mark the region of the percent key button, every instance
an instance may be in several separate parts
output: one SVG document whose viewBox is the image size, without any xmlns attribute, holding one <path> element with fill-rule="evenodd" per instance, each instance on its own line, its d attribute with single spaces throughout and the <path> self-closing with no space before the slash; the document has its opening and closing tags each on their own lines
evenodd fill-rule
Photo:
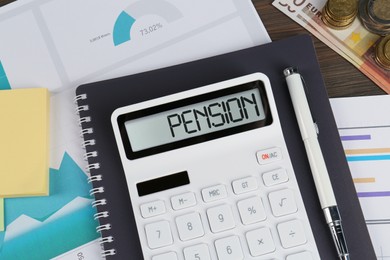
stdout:
<svg viewBox="0 0 390 260">
<path fill-rule="evenodd" d="M 245 225 L 247 225 L 262 221 L 266 219 L 266 216 L 264 208 L 262 201 L 259 197 L 252 197 L 247 199 L 239 201 L 237 204 L 239 211 L 242 223 Z"/>
</svg>

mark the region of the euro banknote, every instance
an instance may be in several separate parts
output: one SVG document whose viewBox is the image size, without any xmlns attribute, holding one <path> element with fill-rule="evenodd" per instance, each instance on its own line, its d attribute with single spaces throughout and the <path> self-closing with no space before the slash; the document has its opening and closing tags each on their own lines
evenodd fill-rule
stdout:
<svg viewBox="0 0 390 260">
<path fill-rule="evenodd" d="M 275 0 L 273 3 L 274 6 L 303 27 L 351 63 L 386 92 L 390 94 L 390 71 L 383 68 L 378 65 L 375 60 L 375 47 L 381 39 L 381 37 L 368 31 L 361 23 L 357 16 L 350 27 L 342 30 L 337 30 L 327 27 L 321 20 L 322 12 L 327 0 Z"/>
</svg>

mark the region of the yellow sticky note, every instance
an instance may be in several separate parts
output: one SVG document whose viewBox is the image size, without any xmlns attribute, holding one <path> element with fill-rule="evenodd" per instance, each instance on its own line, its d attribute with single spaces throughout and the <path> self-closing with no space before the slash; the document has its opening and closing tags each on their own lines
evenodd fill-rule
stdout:
<svg viewBox="0 0 390 260">
<path fill-rule="evenodd" d="M 0 232 L 3 231 L 4 231 L 4 199 L 2 198 L 0 198 Z"/>
<path fill-rule="evenodd" d="M 49 191 L 49 117 L 49 93 L 47 89 L 43 88 L 33 88 L 29 89 L 0 90 L 0 197 L 4 198 L 9 197 L 48 195 Z"/>
</svg>

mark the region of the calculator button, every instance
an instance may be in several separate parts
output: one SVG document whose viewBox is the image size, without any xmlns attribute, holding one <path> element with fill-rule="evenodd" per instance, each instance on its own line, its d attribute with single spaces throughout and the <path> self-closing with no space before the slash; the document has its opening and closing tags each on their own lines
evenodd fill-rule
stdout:
<svg viewBox="0 0 390 260">
<path fill-rule="evenodd" d="M 233 190 L 235 194 L 240 194 L 255 190 L 259 187 L 258 186 L 256 178 L 252 177 L 249 177 L 245 178 L 233 181 L 232 184 Z"/>
<path fill-rule="evenodd" d="M 187 193 L 186 193 L 178 195 L 171 197 L 171 201 L 172 207 L 174 210 L 178 210 L 190 207 L 196 205 L 196 199 L 194 193 L 190 192 L 189 192 Z"/>
<path fill-rule="evenodd" d="M 290 221 L 278 224 L 277 227 L 282 246 L 285 248 L 289 248 L 301 245 L 306 243 L 306 238 L 303 225 L 302 225 L 301 221 L 297 220 L 292 220 Z"/>
<path fill-rule="evenodd" d="M 244 258 L 240 242 L 238 236 L 232 236 L 221 239 L 215 241 L 215 245 L 218 257 L 218 259 L 229 260 L 237 260 L 244 259 Z"/>
<path fill-rule="evenodd" d="M 231 209 L 229 205 L 222 205 L 220 206 L 215 207 L 207 209 L 207 214 L 210 225 L 211 231 L 214 233 L 221 232 L 235 227 L 235 224 L 233 214 Z"/>
<path fill-rule="evenodd" d="M 266 216 L 262 201 L 259 197 L 253 197 L 243 200 L 239 201 L 237 204 L 242 222 L 245 225 L 251 224 L 262 221 L 266 219 Z"/>
<path fill-rule="evenodd" d="M 180 239 L 183 241 L 190 240 L 204 235 L 204 232 L 202 222 L 199 213 L 194 212 L 194 213 L 187 214 L 176 218 L 176 223 Z"/>
<path fill-rule="evenodd" d="M 282 153 L 280 148 L 276 147 L 268 149 L 259 151 L 256 154 L 257 159 L 258 163 L 262 165 L 271 163 L 282 159 Z"/>
<path fill-rule="evenodd" d="M 184 254 L 184 259 L 187 260 L 211 260 L 209 249 L 208 245 L 204 244 L 201 244 L 189 247 L 188 247 L 183 250 Z"/>
<path fill-rule="evenodd" d="M 174 252 L 170 252 L 166 253 L 153 256 L 152 259 L 153 260 L 178 260 L 177 254 Z"/>
<path fill-rule="evenodd" d="M 160 221 L 158 222 L 157 222 L 145 225 L 145 230 L 148 244 L 151 249 L 159 248 L 173 244 L 173 240 L 170 225 L 168 221 Z"/>
<path fill-rule="evenodd" d="M 303 252 L 302 252 L 294 254 L 288 255 L 286 258 L 286 260 L 303 260 L 301 259 L 308 260 L 313 260 L 312 254 L 310 252 L 306 251 L 305 251 Z"/>
<path fill-rule="evenodd" d="M 164 201 L 160 200 L 156 200 L 158 201 L 155 201 L 143 204 L 140 206 L 141 212 L 141 214 L 143 218 L 147 218 L 155 216 L 160 215 L 166 212 L 165 204 Z"/>
<path fill-rule="evenodd" d="M 246 237 L 250 252 L 251 256 L 258 256 L 270 253 L 275 251 L 275 245 L 269 228 L 264 227 L 264 228 L 257 229 L 246 233 Z"/>
<path fill-rule="evenodd" d="M 286 182 L 289 180 L 286 170 L 281 168 L 282 169 L 278 169 L 268 172 L 264 173 L 262 176 L 263 180 L 265 185 L 269 187 L 269 186 L 273 186 L 278 184 Z"/>
<path fill-rule="evenodd" d="M 202 196 L 204 201 L 206 202 L 210 202 L 225 198 L 227 197 L 227 193 L 226 188 L 225 186 L 221 184 L 222 185 L 218 185 L 206 188 L 202 190 Z"/>
<path fill-rule="evenodd" d="M 289 189 L 283 189 L 285 190 L 281 190 L 269 193 L 268 197 L 269 199 L 273 215 L 277 217 L 286 215 L 291 214 L 297 212 L 297 206 L 295 200 L 293 191 Z"/>
</svg>

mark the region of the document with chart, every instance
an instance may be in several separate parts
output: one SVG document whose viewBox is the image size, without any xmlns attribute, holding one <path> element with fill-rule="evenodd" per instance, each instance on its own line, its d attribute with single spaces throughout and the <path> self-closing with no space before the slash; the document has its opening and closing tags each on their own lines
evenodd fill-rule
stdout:
<svg viewBox="0 0 390 260">
<path fill-rule="evenodd" d="M 86 0 L 82 1 L 70 0 L 19 0 L 0 8 L 0 89 L 46 87 L 51 91 L 50 170 L 50 196 L 30 198 L 5 199 L 5 231 L 0 233 L 0 258 L 11 259 L 48 259 L 56 257 L 60 259 L 96 259 L 100 253 L 99 234 L 95 232 L 96 222 L 93 218 L 94 211 L 90 204 L 93 200 L 89 193 L 90 186 L 87 182 L 88 173 L 84 170 L 87 163 L 83 160 L 83 152 L 75 108 L 73 101 L 75 87 L 81 84 L 140 72 L 172 65 L 270 42 L 268 35 L 251 1 L 247 0 L 197 1 L 163 0 L 130 0 L 118 1 Z M 41 250 L 50 241 L 50 250 Z M 69 226 L 78 231 L 69 232 Z"/>
<path fill-rule="evenodd" d="M 390 255 L 390 251 L 388 246 L 388 242 L 390 238 L 390 210 L 388 206 L 390 203 L 390 177 L 389 173 L 390 165 L 390 119 L 388 115 L 390 108 L 390 98 L 387 94 L 382 96 L 346 98 L 339 98 L 331 99 L 332 108 L 334 112 L 340 135 L 356 189 L 370 234 L 378 259 L 387 259 Z"/>
<path fill-rule="evenodd" d="M 78 85 L 87 81 L 128 74 L 157 68 L 173 63 L 179 63 L 248 47 L 270 41 L 251 2 L 247 1 L 226 0 L 222 2 L 212 2 L 204 0 L 193 1 L 167 0 L 110 1 L 96 0 L 79 1 L 75 0 L 57 0 L 29 1 L 24 0 L 6 6 L 0 12 L 0 31 L 2 38 L 0 45 L 1 61 L 11 86 L 19 86 L 44 85 L 53 91 L 70 85 Z"/>
</svg>

